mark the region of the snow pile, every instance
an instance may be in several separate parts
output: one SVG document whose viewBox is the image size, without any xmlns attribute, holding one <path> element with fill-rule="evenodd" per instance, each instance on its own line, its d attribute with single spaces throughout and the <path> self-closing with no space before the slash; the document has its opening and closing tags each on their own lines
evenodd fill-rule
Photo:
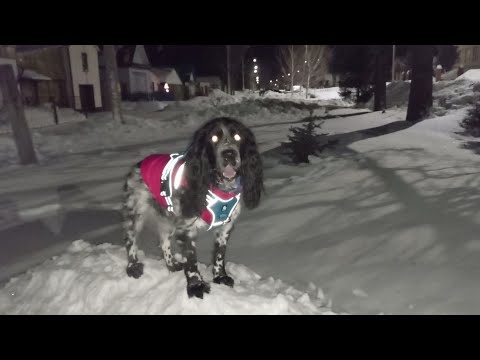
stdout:
<svg viewBox="0 0 480 360">
<path fill-rule="evenodd" d="M 160 111 L 166 108 L 172 102 L 164 101 L 139 101 L 137 102 L 126 101 L 122 102 L 122 109 L 128 111 L 132 111 L 153 112 Z"/>
<path fill-rule="evenodd" d="M 273 278 L 263 279 L 245 266 L 228 263 L 227 270 L 236 282 L 233 289 L 225 286 L 211 283 L 211 293 L 205 295 L 203 300 L 193 298 L 189 299 L 186 292 L 186 281 L 183 272 L 169 273 L 163 261 L 145 258 L 145 274 L 137 280 L 128 277 L 125 273 L 126 262 L 124 248 L 105 243 L 96 247 L 79 239 L 72 243 L 67 252 L 50 260 L 20 276 L 12 279 L 0 292 L 0 314 L 192 314 L 288 314 L 297 315 L 334 314 L 325 304 L 323 291 L 310 285 L 309 293 L 299 291 Z M 211 269 L 201 265 L 200 270 L 206 281 L 212 282 Z"/>
<path fill-rule="evenodd" d="M 353 106 L 353 102 L 342 99 L 339 93 L 339 87 L 333 87 L 329 88 L 309 89 L 309 95 L 306 99 L 306 91 L 302 87 L 302 91 L 290 92 L 286 92 L 280 93 L 272 91 L 267 91 L 264 96 L 264 97 L 268 98 L 281 99 L 288 101 L 297 101 L 310 103 L 313 102 L 320 104 L 318 105 L 327 106 L 329 105 L 334 106 L 339 106 L 348 107 Z"/>
<path fill-rule="evenodd" d="M 25 107 L 25 116 L 30 129 L 32 129 L 55 125 L 54 115 L 51 104 L 46 104 L 41 107 Z M 57 108 L 58 120 L 59 124 L 79 122 L 86 120 L 85 115 L 70 108 Z M 11 127 L 6 117 L 8 115 L 3 110 L 0 114 L 0 134 L 5 133 L 11 133 Z"/>
<path fill-rule="evenodd" d="M 181 106 L 190 108 L 203 109 L 210 107 L 218 107 L 226 105 L 238 103 L 242 100 L 242 97 L 230 95 L 218 89 L 212 89 L 208 96 L 198 96 L 188 100 L 179 102 Z"/>
<path fill-rule="evenodd" d="M 466 72 L 457 78 L 457 80 L 467 80 L 473 82 L 480 82 L 480 69 L 473 69 L 466 71 Z"/>
</svg>

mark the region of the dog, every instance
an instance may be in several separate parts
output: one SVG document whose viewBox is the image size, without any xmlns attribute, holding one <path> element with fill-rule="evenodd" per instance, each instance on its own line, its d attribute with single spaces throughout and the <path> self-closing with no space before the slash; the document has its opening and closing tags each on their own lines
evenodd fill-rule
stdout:
<svg viewBox="0 0 480 360">
<path fill-rule="evenodd" d="M 196 241 L 199 231 L 214 229 L 215 239 L 213 255 L 213 283 L 234 287 L 234 279 L 226 274 L 225 265 L 226 246 L 243 205 L 248 209 L 256 208 L 259 204 L 264 191 L 262 162 L 254 135 L 248 127 L 236 119 L 224 117 L 219 117 L 206 122 L 195 132 L 187 150 L 181 154 L 155 154 L 148 156 L 134 166 L 126 177 L 124 188 L 124 201 L 123 206 L 125 242 L 128 260 L 126 271 L 127 275 L 136 279 L 142 276 L 144 268 L 137 255 L 137 237 L 144 224 L 147 214 L 153 214 L 157 220 L 160 243 L 168 269 L 172 272 L 184 270 L 187 282 L 187 293 L 189 297 L 203 298 L 204 293 L 210 293 L 210 285 L 203 280 L 197 266 Z M 184 258 L 181 263 L 172 254 L 172 244 L 174 240 Z"/>
</svg>

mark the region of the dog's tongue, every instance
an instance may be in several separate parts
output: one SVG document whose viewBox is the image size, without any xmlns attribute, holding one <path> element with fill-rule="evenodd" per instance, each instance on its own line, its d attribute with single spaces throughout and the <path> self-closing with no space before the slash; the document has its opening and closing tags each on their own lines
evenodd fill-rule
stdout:
<svg viewBox="0 0 480 360">
<path fill-rule="evenodd" d="M 223 172 L 223 176 L 230 179 L 233 178 L 236 174 L 236 172 L 231 165 L 227 165 L 224 170 Z"/>
</svg>

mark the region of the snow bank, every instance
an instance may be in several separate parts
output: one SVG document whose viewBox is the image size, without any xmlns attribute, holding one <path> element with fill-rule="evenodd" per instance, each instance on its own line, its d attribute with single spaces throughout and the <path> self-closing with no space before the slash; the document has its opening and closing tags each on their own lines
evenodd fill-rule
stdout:
<svg viewBox="0 0 480 360">
<path fill-rule="evenodd" d="M 323 291 L 310 286 L 309 293 L 299 291 L 273 278 L 264 279 L 243 265 L 227 263 L 227 271 L 237 281 L 233 289 L 225 286 L 211 283 L 211 293 L 205 295 L 204 299 L 188 298 L 186 291 L 186 281 L 183 272 L 169 273 L 163 260 L 145 259 L 145 274 L 138 280 L 127 277 L 125 270 L 126 261 L 124 249 L 110 244 L 95 246 L 79 240 L 72 243 L 67 252 L 60 256 L 54 258 L 18 277 L 10 280 L 0 292 L 0 314 L 192 314 L 290 314 L 294 315 L 335 314 L 324 305 Z M 201 265 L 200 270 L 206 280 L 212 281 L 211 269 Z"/>
<path fill-rule="evenodd" d="M 457 80 L 467 80 L 473 82 L 480 82 L 480 69 L 473 69 L 466 71 L 466 72 L 457 78 Z"/>
<path fill-rule="evenodd" d="M 40 107 L 25 107 L 25 116 L 30 129 L 32 129 L 55 125 L 54 114 L 50 103 Z M 69 108 L 58 108 L 57 110 L 58 120 L 59 124 L 80 122 L 86 120 L 86 116 L 81 113 Z M 11 133 L 11 127 L 6 116 L 6 112 L 0 112 L 0 134 L 5 133 Z"/>
</svg>

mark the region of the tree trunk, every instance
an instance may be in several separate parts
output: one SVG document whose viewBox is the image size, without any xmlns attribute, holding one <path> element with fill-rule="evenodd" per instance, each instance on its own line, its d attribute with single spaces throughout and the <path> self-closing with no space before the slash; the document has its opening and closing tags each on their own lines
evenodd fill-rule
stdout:
<svg viewBox="0 0 480 360">
<path fill-rule="evenodd" d="M 407 114 L 406 121 L 415 122 L 422 120 L 429 112 L 432 105 L 432 84 L 433 70 L 432 66 L 433 60 L 433 53 L 431 45 L 415 45 L 411 47 L 413 51 L 412 68 L 412 76 Z"/>
<path fill-rule="evenodd" d="M 292 92 L 291 95 L 292 97 L 293 95 L 294 77 L 295 72 L 294 63 L 294 48 L 292 44 L 291 46 L 291 86 L 290 91 Z"/>
<path fill-rule="evenodd" d="M 104 45 L 104 56 L 106 68 L 107 77 L 109 93 L 110 101 L 113 119 L 116 122 L 120 124 L 124 124 L 121 108 L 121 100 L 120 87 L 118 75 L 118 69 L 116 59 L 116 51 L 114 45 Z"/>
<path fill-rule="evenodd" d="M 308 73 L 307 76 L 306 91 L 306 98 L 308 98 L 308 94 L 310 81 L 310 73 Z"/>
<path fill-rule="evenodd" d="M 0 91 L 3 97 L 3 103 L 11 123 L 12 131 L 20 160 L 20 163 L 24 165 L 38 162 L 33 145 L 31 135 L 25 116 L 22 100 L 18 88 L 17 82 L 14 76 L 12 65 L 0 65 Z"/>
<path fill-rule="evenodd" d="M 230 68 L 230 45 L 226 45 L 227 59 L 227 91 L 230 96 L 231 94 L 231 90 L 230 73 L 231 69 Z"/>
<path fill-rule="evenodd" d="M 374 104 L 374 111 L 384 110 L 386 107 L 386 90 L 385 67 L 385 55 L 383 49 L 377 49 L 375 56 L 375 81 Z"/>
<path fill-rule="evenodd" d="M 245 81 L 244 72 L 244 55 L 242 55 L 242 60 L 241 64 L 242 68 L 242 90 L 244 93 L 245 89 L 245 83 L 244 79 Z"/>
</svg>

